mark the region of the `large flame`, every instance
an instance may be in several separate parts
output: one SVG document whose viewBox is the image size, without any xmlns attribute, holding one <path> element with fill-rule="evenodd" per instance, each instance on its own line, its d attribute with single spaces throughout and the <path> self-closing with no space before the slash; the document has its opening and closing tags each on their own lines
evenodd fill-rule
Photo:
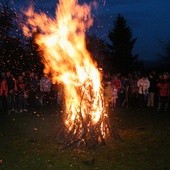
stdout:
<svg viewBox="0 0 170 170">
<path fill-rule="evenodd" d="M 25 13 L 27 17 L 27 23 L 23 27 L 23 31 L 25 35 L 29 36 L 33 33 L 38 32 L 37 36 L 35 37 L 35 41 L 39 47 L 42 52 L 43 62 L 45 66 L 45 70 L 44 71 L 46 74 L 51 73 L 52 75 L 53 82 L 58 82 L 62 83 L 64 88 L 65 110 L 65 124 L 70 131 L 75 127 L 75 123 L 78 122 L 79 129 L 82 129 L 84 125 L 82 119 L 88 122 L 86 126 L 95 126 L 102 118 L 106 116 L 104 111 L 101 87 L 101 76 L 99 71 L 96 65 L 91 58 L 89 53 L 86 48 L 85 37 L 85 33 L 88 28 L 93 25 L 93 20 L 90 14 L 91 8 L 88 4 L 79 5 L 77 0 L 60 0 L 56 10 L 56 18 L 50 18 L 43 13 L 38 13 L 34 12 L 33 8 L 29 8 Z M 100 130 L 104 135 L 104 127 L 103 123 L 100 123 Z"/>
</svg>

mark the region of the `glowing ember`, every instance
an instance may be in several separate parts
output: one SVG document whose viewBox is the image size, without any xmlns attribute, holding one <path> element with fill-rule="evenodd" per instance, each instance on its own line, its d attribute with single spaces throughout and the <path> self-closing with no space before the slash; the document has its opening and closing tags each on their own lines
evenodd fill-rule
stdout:
<svg viewBox="0 0 170 170">
<path fill-rule="evenodd" d="M 63 83 L 65 104 L 65 111 L 64 122 L 68 133 L 72 135 L 71 142 L 78 140 L 84 141 L 87 145 L 88 142 L 102 143 L 108 135 L 108 125 L 107 116 L 103 101 L 103 97 L 101 85 L 101 76 L 96 65 L 92 60 L 89 53 L 86 49 L 85 38 L 85 32 L 93 23 L 90 13 L 91 9 L 89 5 L 85 4 L 81 5 L 78 4 L 77 0 L 60 0 L 56 12 L 56 18 L 50 18 L 43 14 L 34 12 L 33 8 L 29 8 L 25 13 L 27 17 L 27 23 L 23 27 L 23 31 L 26 36 L 31 36 L 32 33 L 39 32 L 35 38 L 35 41 L 39 47 L 40 51 L 42 51 L 43 62 L 45 66 L 45 70 L 44 71 L 46 74 L 51 73 L 53 82 Z"/>
</svg>

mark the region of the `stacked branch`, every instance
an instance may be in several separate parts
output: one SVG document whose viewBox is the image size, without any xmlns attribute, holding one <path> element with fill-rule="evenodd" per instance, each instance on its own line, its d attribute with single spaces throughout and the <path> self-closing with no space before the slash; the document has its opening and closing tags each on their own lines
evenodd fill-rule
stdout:
<svg viewBox="0 0 170 170">
<path fill-rule="evenodd" d="M 63 122 L 57 135 L 56 140 L 62 142 L 60 143 L 64 144 L 64 148 L 69 147 L 73 145 L 80 146 L 93 147 L 99 145 L 104 145 L 109 138 L 113 138 L 115 139 L 119 138 L 119 135 L 115 129 L 110 126 L 108 114 L 109 110 L 105 101 L 104 100 L 104 96 L 99 96 L 102 101 L 102 113 L 100 114 L 100 118 L 95 124 L 92 120 L 91 114 L 92 110 L 91 104 L 93 103 L 93 99 L 94 95 L 92 91 L 93 90 L 91 86 L 90 85 L 90 80 L 89 80 L 81 86 L 78 90 L 81 95 L 81 98 L 79 106 L 77 109 L 76 115 L 74 119 L 70 125 L 69 129 Z M 85 117 L 83 117 L 82 108 L 82 103 L 85 102 L 86 104 L 86 110 Z M 68 117 L 64 118 L 63 121 L 65 121 L 65 119 L 71 119 Z M 69 110 L 70 114 L 67 115 L 72 115 L 71 110 L 72 109 Z M 88 98 L 87 96 L 88 93 Z"/>
</svg>

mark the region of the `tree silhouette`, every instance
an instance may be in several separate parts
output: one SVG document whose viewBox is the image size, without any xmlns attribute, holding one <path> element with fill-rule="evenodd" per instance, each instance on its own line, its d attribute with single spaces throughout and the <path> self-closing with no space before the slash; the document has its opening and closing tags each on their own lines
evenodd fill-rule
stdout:
<svg viewBox="0 0 170 170">
<path fill-rule="evenodd" d="M 159 66 L 161 62 L 162 63 L 162 67 L 163 67 L 165 71 L 170 71 L 170 40 L 166 41 L 168 42 L 162 42 L 161 40 L 161 42 L 163 49 L 163 53 L 157 55 L 160 57 L 161 61 L 159 61 Z"/>
<path fill-rule="evenodd" d="M 3 42 L 0 47 L 1 53 L 0 51 L 1 64 L 1 68 L 3 71 L 10 70 L 14 73 L 18 73 L 25 68 L 25 59 L 23 46 L 21 42 L 18 38 L 14 37 L 7 37 Z"/>
<path fill-rule="evenodd" d="M 27 40 L 26 49 L 27 62 L 27 66 L 26 66 L 28 70 L 33 71 L 34 71 L 41 74 L 43 71 L 44 66 L 42 62 L 41 52 L 38 47 L 38 46 L 35 42 L 35 40 L 36 36 L 40 33 L 36 32 L 35 32 L 32 37 Z"/>
<path fill-rule="evenodd" d="M 1 5 L 0 12 L 0 64 L 1 66 L 0 71 L 3 71 L 10 70 L 14 73 L 18 74 L 22 71 L 28 71 L 30 70 L 38 72 L 42 72 L 43 67 L 41 61 L 37 46 L 34 41 L 35 36 L 39 33 L 35 33 L 32 38 L 28 41 L 19 35 L 20 29 L 20 28 L 17 23 L 17 15 L 15 11 L 11 8 L 8 1 L 7 0 Z"/>
<path fill-rule="evenodd" d="M 13 28 L 14 26 L 13 22 L 14 24 L 14 20 L 16 17 L 16 15 L 13 9 L 10 8 L 8 3 L 6 0 L 2 5 L 0 13 L 0 38 L 3 39 L 7 37 L 7 35 L 8 37 L 10 32 Z"/>
<path fill-rule="evenodd" d="M 105 70 L 106 71 L 107 71 L 108 65 L 106 58 L 107 58 L 108 54 L 108 48 L 104 40 L 101 39 L 95 35 L 87 35 L 86 38 L 86 42 L 87 48 L 91 55 L 93 59 L 97 62 L 98 66 L 99 67 Z"/>
<path fill-rule="evenodd" d="M 139 67 L 140 63 L 138 60 L 138 56 L 136 53 L 134 56 L 133 51 L 133 50 L 135 43 L 137 39 L 132 37 L 132 32 L 130 27 L 128 25 L 127 27 L 127 22 L 124 17 L 119 14 L 116 18 L 115 23 L 114 21 L 114 26 L 110 31 L 108 35 L 109 38 L 111 43 L 109 44 L 108 45 L 108 46 L 110 50 L 110 59 L 112 64 L 113 65 L 111 66 L 115 68 L 111 70 L 113 71 L 114 70 L 118 72 L 118 71 L 124 73 L 131 72 L 137 69 L 136 67 Z"/>
<path fill-rule="evenodd" d="M 9 69 L 14 72 L 19 72 L 24 67 L 24 59 L 23 57 L 24 51 L 22 43 L 19 38 L 15 35 L 17 29 L 17 25 L 15 25 L 16 18 L 16 14 L 14 10 L 11 8 L 10 7 L 7 1 L 5 1 L 2 5 L 2 6 L 0 10 L 0 61 L 1 69 L 0 71 L 5 71 Z"/>
</svg>

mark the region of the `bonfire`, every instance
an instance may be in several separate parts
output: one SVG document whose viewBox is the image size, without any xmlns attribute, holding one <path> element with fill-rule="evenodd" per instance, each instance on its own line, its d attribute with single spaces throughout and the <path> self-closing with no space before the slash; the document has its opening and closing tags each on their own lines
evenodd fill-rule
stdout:
<svg viewBox="0 0 170 170">
<path fill-rule="evenodd" d="M 27 21 L 23 26 L 23 31 L 26 36 L 32 36 L 34 33 L 39 32 L 35 37 L 35 43 L 37 44 L 42 55 L 42 61 L 45 67 L 44 73 L 52 75 L 52 82 L 62 84 L 64 95 L 64 107 L 63 122 L 64 126 L 61 126 L 61 130 L 58 131 L 57 139 L 62 139 L 62 142 L 68 146 L 75 144 L 88 146 L 92 146 L 105 143 L 110 136 L 114 137 L 116 133 L 113 134 L 109 124 L 108 117 L 107 101 L 104 100 L 103 90 L 101 82 L 102 76 L 97 66 L 97 63 L 93 61 L 90 54 L 87 50 L 85 40 L 86 32 L 93 24 L 93 20 L 91 16 L 91 5 L 85 4 L 80 5 L 77 0 L 59 0 L 56 10 L 55 18 L 51 18 L 43 13 L 38 13 L 34 11 L 33 7 L 30 7 L 25 13 Z"/>
</svg>

